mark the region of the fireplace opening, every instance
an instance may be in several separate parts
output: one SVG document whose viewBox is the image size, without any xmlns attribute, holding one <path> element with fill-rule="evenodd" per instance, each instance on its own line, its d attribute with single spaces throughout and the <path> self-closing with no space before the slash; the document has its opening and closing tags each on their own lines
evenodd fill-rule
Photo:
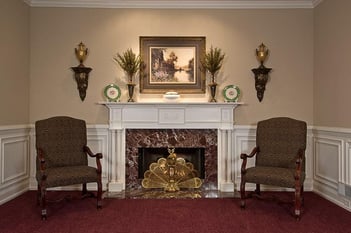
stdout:
<svg viewBox="0 0 351 233">
<path fill-rule="evenodd" d="M 144 179 L 144 174 L 149 168 L 150 164 L 156 162 L 161 158 L 166 158 L 169 156 L 168 147 L 164 147 L 148 148 L 144 147 L 142 148 L 138 148 L 138 179 Z M 190 148 L 175 148 L 175 152 L 178 158 L 183 158 L 187 162 L 193 163 L 194 169 L 198 171 L 200 180 L 205 178 L 205 148 L 200 148 L 192 147 Z"/>
</svg>

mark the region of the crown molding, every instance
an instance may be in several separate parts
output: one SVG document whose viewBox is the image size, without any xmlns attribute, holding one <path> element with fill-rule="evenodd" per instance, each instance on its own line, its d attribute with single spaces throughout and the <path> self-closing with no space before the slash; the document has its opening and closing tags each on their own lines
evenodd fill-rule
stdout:
<svg viewBox="0 0 351 233">
<path fill-rule="evenodd" d="M 313 9 L 315 7 L 323 1 L 324 0 L 312 0 Z"/>
<path fill-rule="evenodd" d="M 263 0 L 259 1 L 251 0 L 224 0 L 220 1 L 212 0 L 193 0 L 189 1 L 181 0 L 130 0 L 25 0 L 23 1 L 32 7 L 71 7 L 94 8 L 141 8 L 164 9 L 277 9 L 300 8 L 314 8 L 323 0 L 275 0 L 267 1 Z"/>
</svg>

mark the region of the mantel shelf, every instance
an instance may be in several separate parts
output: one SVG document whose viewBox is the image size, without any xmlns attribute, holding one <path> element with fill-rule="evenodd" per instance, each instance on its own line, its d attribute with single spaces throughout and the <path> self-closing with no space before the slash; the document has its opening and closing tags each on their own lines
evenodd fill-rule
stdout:
<svg viewBox="0 0 351 233">
<path fill-rule="evenodd" d="M 188 103 L 174 103 L 162 102 L 158 103 L 152 102 L 99 102 L 99 104 L 105 105 L 109 110 L 109 125 L 110 129 L 141 128 L 204 128 L 233 129 L 234 121 L 234 109 L 243 103 L 233 102 L 210 103 L 206 102 Z"/>
<path fill-rule="evenodd" d="M 235 106 L 242 105 L 245 103 L 241 102 L 98 102 L 98 104 L 109 106 L 136 106 L 140 105 L 141 106 L 155 105 L 168 106 L 166 105 L 175 106 L 180 106 L 178 107 L 187 106 Z"/>
</svg>

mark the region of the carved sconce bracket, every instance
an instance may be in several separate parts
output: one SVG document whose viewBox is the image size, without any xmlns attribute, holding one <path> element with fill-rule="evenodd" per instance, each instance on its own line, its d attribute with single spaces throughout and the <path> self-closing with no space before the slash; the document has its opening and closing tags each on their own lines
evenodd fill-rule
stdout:
<svg viewBox="0 0 351 233">
<path fill-rule="evenodd" d="M 268 76 L 269 72 L 273 69 L 269 68 L 267 68 L 262 65 L 260 67 L 253 69 L 252 70 L 255 76 L 255 88 L 257 93 L 257 97 L 261 103 L 262 100 L 264 95 L 265 87 L 269 77 Z"/>
<path fill-rule="evenodd" d="M 86 91 L 88 87 L 88 82 L 89 74 L 92 69 L 92 68 L 89 67 L 80 66 L 76 67 L 71 67 L 71 68 L 74 72 L 75 73 L 74 76 L 77 83 L 77 89 L 79 90 L 79 94 L 82 101 L 84 101 L 84 100 L 86 96 Z"/>
<path fill-rule="evenodd" d="M 254 72 L 255 78 L 255 88 L 257 93 L 257 97 L 261 103 L 263 98 L 266 85 L 267 82 L 269 77 L 269 72 L 273 69 L 269 68 L 266 68 L 263 64 L 268 56 L 269 55 L 269 51 L 266 46 L 262 43 L 261 44 L 256 51 L 256 56 L 259 62 L 260 62 L 260 66 L 257 68 L 252 69 L 253 74 Z"/>
</svg>

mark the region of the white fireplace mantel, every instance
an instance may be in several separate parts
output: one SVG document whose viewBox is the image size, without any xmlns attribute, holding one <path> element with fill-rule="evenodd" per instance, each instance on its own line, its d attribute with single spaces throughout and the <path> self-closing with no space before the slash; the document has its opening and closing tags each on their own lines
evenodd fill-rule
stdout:
<svg viewBox="0 0 351 233">
<path fill-rule="evenodd" d="M 109 165 L 110 174 L 108 188 L 110 192 L 118 192 L 125 189 L 125 163 L 126 159 L 125 152 L 125 129 L 187 129 L 218 129 L 218 184 L 220 191 L 227 192 L 232 192 L 234 189 L 234 184 L 232 179 L 234 166 L 232 162 L 233 150 L 234 109 L 243 103 L 236 102 L 220 103 L 140 103 L 100 102 L 98 103 L 104 105 L 109 109 L 109 128 L 112 132 L 111 147 L 111 161 Z"/>
</svg>

